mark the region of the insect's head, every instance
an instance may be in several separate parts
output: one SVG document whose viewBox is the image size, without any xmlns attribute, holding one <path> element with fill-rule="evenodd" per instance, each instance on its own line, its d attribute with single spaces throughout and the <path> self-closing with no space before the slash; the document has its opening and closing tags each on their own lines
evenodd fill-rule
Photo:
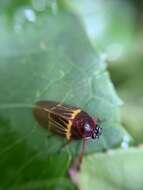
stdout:
<svg viewBox="0 0 143 190">
<path fill-rule="evenodd" d="M 95 119 L 90 119 L 89 121 L 84 124 L 84 137 L 89 138 L 95 139 L 100 137 L 99 136 L 102 134 L 101 122 L 97 119 L 93 118 Z"/>
</svg>

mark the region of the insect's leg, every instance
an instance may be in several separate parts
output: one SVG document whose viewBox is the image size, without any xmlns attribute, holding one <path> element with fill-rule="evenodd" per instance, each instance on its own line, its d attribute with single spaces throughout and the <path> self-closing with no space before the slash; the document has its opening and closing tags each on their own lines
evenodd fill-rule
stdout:
<svg viewBox="0 0 143 190">
<path fill-rule="evenodd" d="M 80 164 L 81 164 L 83 157 L 84 153 L 86 149 L 87 140 L 85 139 L 84 138 L 81 151 L 79 155 L 79 160 Z M 80 168 L 79 167 L 79 169 L 80 169 Z"/>
<path fill-rule="evenodd" d="M 80 170 L 80 166 L 82 161 L 84 152 L 85 152 L 86 144 L 86 139 L 83 140 L 82 148 L 80 154 L 76 157 L 72 163 L 72 164 L 69 170 L 69 176 L 71 177 L 72 181 L 76 183 L 75 180 L 77 179 L 75 177 L 79 170 Z"/>
</svg>

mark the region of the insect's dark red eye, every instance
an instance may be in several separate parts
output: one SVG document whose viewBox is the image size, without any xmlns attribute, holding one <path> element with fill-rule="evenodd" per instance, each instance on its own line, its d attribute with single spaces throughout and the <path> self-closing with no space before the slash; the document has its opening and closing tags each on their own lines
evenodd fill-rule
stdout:
<svg viewBox="0 0 143 190">
<path fill-rule="evenodd" d="M 84 127 L 84 131 L 87 132 L 89 132 L 91 130 L 91 126 L 87 123 L 85 123 Z"/>
</svg>

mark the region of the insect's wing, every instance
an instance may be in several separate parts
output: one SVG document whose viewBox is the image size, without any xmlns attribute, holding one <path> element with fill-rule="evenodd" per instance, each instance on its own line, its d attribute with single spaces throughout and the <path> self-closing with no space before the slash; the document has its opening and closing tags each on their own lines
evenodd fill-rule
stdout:
<svg viewBox="0 0 143 190">
<path fill-rule="evenodd" d="M 75 117 L 81 110 L 78 108 L 62 104 L 56 102 L 48 101 L 40 101 L 39 103 L 38 101 L 33 111 L 34 115 L 36 119 L 39 123 L 42 126 L 49 129 L 51 131 L 60 135 L 66 136 L 68 140 L 70 140 L 71 134 L 71 132 L 72 122 Z"/>
</svg>

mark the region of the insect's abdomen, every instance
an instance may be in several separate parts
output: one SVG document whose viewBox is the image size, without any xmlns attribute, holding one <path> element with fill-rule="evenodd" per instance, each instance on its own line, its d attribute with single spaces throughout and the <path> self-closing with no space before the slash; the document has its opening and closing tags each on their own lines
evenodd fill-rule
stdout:
<svg viewBox="0 0 143 190">
<path fill-rule="evenodd" d="M 72 135 L 72 130 L 71 130 L 73 122 L 75 118 L 81 111 L 79 108 L 76 108 L 71 106 L 60 104 L 56 102 L 48 101 L 38 101 L 36 105 L 33 110 L 33 113 L 35 117 L 39 124 L 45 128 L 46 128 L 54 133 L 58 134 L 59 135 L 64 136 L 69 140 L 71 139 Z"/>
</svg>

